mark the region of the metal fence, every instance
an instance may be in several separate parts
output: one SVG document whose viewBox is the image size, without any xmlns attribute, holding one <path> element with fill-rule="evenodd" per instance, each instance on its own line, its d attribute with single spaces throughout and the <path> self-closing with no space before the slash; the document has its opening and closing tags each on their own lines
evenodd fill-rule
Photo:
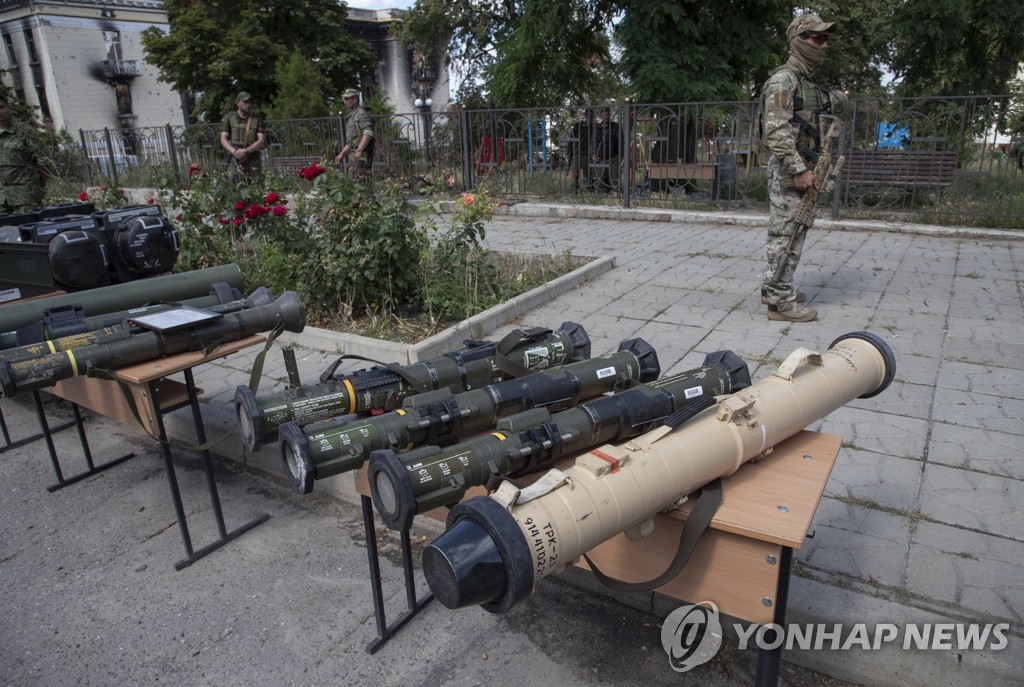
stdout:
<svg viewBox="0 0 1024 687">
<path fill-rule="evenodd" d="M 642 104 L 545 109 L 428 111 L 376 117 L 373 176 L 391 179 L 414 190 L 426 185 L 455 192 L 484 186 L 502 197 L 659 207 L 766 208 L 765 154 L 759 142 L 757 102 Z M 853 100 L 838 152 L 849 162 L 831 197 L 833 216 L 912 216 L 917 219 L 971 219 L 1001 226 L 1020 226 L 1024 215 L 1024 159 L 1020 129 L 1024 116 L 1024 96 Z M 218 126 L 202 124 L 79 132 L 91 184 L 102 178 L 124 185 L 184 182 L 192 164 L 206 170 L 226 170 L 226 153 L 220 148 Z M 330 160 L 343 143 L 343 117 L 269 122 L 264 167 L 278 185 L 298 184 L 297 169 L 318 160 Z M 1016 126 L 1016 137 L 1003 133 Z"/>
</svg>

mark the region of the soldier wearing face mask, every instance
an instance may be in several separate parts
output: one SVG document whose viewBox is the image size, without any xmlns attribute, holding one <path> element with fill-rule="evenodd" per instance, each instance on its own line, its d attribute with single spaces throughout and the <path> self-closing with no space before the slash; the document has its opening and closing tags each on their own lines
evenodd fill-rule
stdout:
<svg viewBox="0 0 1024 687">
<path fill-rule="evenodd" d="M 804 193 L 815 186 L 813 170 L 820 148 L 821 114 L 844 116 L 848 108 L 845 93 L 820 88 L 813 80 L 813 72 L 825 59 L 829 38 L 835 27 L 834 22 L 825 22 L 815 13 L 804 13 L 792 21 L 787 30 L 789 53 L 787 61 L 771 73 L 762 90 L 762 140 L 770 153 L 767 170 L 771 203 L 767 247 L 767 267 L 763 279 L 761 301 L 768 306 L 768 320 L 807 322 L 816 319 L 817 310 L 801 305 L 806 296 L 794 288 L 793 277 L 801 256 L 803 236 L 794 241 L 786 269 L 778 280 L 774 279 L 776 268 L 791 235 L 797 231 L 795 216 Z"/>
</svg>

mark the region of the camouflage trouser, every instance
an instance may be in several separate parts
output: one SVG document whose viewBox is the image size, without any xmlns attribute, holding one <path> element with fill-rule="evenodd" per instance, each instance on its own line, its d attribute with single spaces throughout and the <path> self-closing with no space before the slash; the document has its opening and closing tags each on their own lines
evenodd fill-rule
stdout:
<svg viewBox="0 0 1024 687">
<path fill-rule="evenodd" d="M 770 199 L 770 211 L 767 243 L 766 247 L 767 261 L 766 271 L 763 276 L 763 286 L 769 305 L 778 307 L 783 310 L 790 306 L 796 297 L 794 286 L 794 273 L 801 257 L 805 234 L 794 240 L 789 260 L 778 281 L 773 278 L 791 236 L 796 233 L 797 225 L 795 218 L 803 194 L 789 186 L 790 177 L 780 174 L 780 166 L 776 157 L 771 157 L 767 167 Z"/>
</svg>

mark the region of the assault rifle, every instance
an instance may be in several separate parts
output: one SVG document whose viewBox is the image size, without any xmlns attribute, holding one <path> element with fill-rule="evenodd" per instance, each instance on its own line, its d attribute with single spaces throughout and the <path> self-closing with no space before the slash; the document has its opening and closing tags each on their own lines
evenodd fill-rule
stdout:
<svg viewBox="0 0 1024 687">
<path fill-rule="evenodd" d="M 826 134 L 821 139 L 820 151 L 814 169 L 815 185 L 805 192 L 796 215 L 797 229 L 789 238 L 772 278 L 777 283 L 780 279 L 792 257 L 794 243 L 803 238 L 813 221 L 819 191 L 824 189 L 827 194 L 833 190 L 835 179 L 846 160 L 841 155 L 833 162 L 831 151 L 832 144 L 838 138 L 841 128 L 839 119 L 831 116 L 821 115 L 821 120 L 830 120 Z"/>
</svg>

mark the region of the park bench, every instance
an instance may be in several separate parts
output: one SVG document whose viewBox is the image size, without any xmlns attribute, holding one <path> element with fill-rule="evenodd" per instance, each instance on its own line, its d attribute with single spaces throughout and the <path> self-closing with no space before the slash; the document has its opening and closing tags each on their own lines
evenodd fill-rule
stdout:
<svg viewBox="0 0 1024 687">
<path fill-rule="evenodd" d="M 957 152 L 950 150 L 925 150 L 877 149 L 873 150 L 855 150 L 846 154 L 846 159 L 842 173 L 848 186 L 883 186 L 910 189 L 922 188 L 941 189 L 953 184 L 957 167 Z"/>
</svg>

